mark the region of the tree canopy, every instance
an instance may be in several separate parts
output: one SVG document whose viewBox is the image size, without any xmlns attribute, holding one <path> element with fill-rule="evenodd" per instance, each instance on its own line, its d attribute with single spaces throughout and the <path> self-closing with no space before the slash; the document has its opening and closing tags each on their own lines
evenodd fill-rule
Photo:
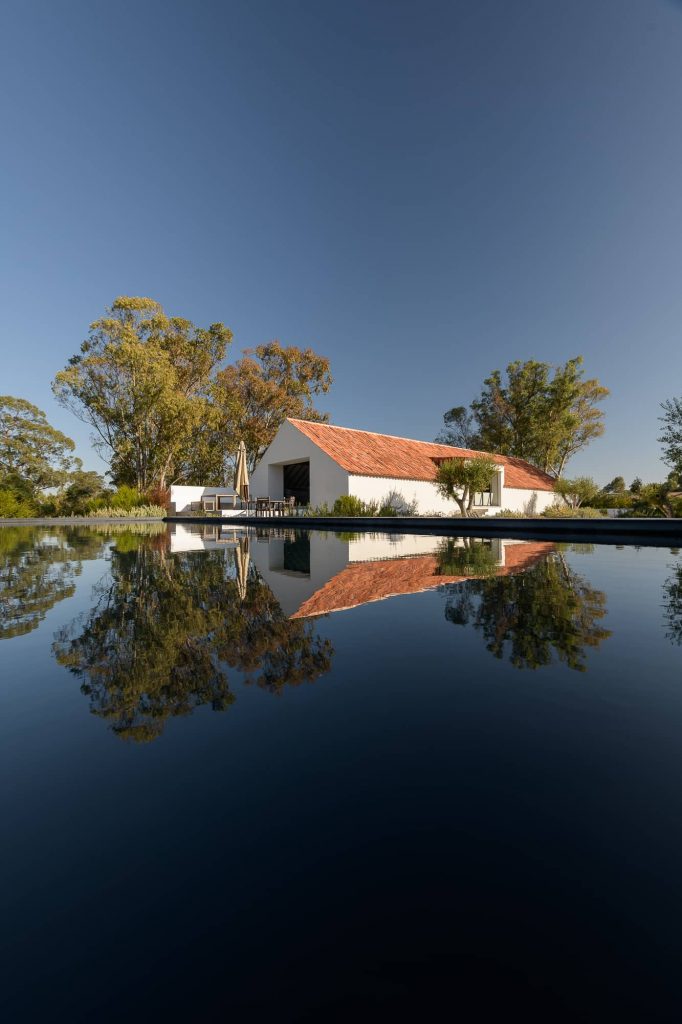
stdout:
<svg viewBox="0 0 682 1024">
<path fill-rule="evenodd" d="M 58 487 L 64 484 L 70 472 L 79 464 L 72 454 L 75 448 L 74 441 L 50 425 L 44 412 L 26 400 L 9 396 L 0 396 L 0 486 L 13 490 L 20 497 L 33 501 L 44 488 Z"/>
<path fill-rule="evenodd" d="M 232 452 L 242 439 L 245 443 L 249 468 L 253 470 L 284 420 L 289 417 L 324 422 L 329 418 L 315 408 L 314 401 L 317 396 L 328 392 L 332 382 L 329 360 L 310 349 L 301 349 L 295 346 L 284 347 L 277 340 L 245 351 L 244 357 L 218 373 L 212 393 L 224 445 Z"/>
<path fill-rule="evenodd" d="M 232 460 L 241 440 L 245 441 L 249 464 L 252 470 L 285 418 L 326 419 L 314 406 L 315 397 L 329 390 L 332 381 L 328 360 L 307 347 L 285 346 L 276 341 L 245 350 L 244 356 L 232 365 L 223 366 L 233 332 L 221 322 L 202 329 L 185 318 L 168 316 L 158 302 L 147 297 L 118 297 L 104 317 L 94 322 L 80 350 L 56 376 L 52 388 L 59 402 L 92 427 L 95 447 L 109 465 L 113 483 L 135 486 L 140 492 L 162 491 L 173 481 L 221 485 L 228 481 Z"/>
<path fill-rule="evenodd" d="M 561 496 L 570 507 L 576 509 L 584 505 L 589 505 L 600 493 L 599 487 L 593 479 L 582 475 L 573 479 L 563 478 L 556 481 L 555 492 Z"/>
<path fill-rule="evenodd" d="M 160 304 L 152 299 L 122 296 L 116 299 L 106 316 L 92 323 L 89 336 L 64 370 L 58 373 L 52 386 L 58 401 L 93 428 L 95 448 L 110 462 L 114 482 L 132 484 L 144 492 L 154 485 L 164 487 L 173 475 L 174 465 L 186 439 L 199 427 L 206 413 L 207 393 L 213 372 L 222 361 L 233 334 L 222 322 L 201 329 L 185 318 L 167 316 Z"/>
<path fill-rule="evenodd" d="M 462 405 L 445 414 L 445 430 L 437 440 L 499 454 L 522 458 L 555 477 L 562 476 L 569 459 L 604 432 L 604 415 L 598 406 L 610 392 L 595 379 L 584 379 L 583 360 L 578 356 L 557 367 L 534 360 L 512 362 L 506 368 L 506 381 L 501 371 L 495 370 L 485 380 L 480 396 L 472 401 L 469 413 Z"/>
<path fill-rule="evenodd" d="M 663 448 L 663 461 L 678 477 L 682 478 L 682 398 L 673 398 L 662 403 L 663 416 L 659 417 L 664 426 L 658 439 Z"/>
</svg>

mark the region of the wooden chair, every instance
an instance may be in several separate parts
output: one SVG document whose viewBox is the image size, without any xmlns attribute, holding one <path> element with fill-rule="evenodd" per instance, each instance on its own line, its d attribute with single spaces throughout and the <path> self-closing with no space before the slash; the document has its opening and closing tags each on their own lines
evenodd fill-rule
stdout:
<svg viewBox="0 0 682 1024">
<path fill-rule="evenodd" d="M 255 512 L 256 516 L 268 516 L 271 512 L 270 497 L 259 497 L 255 499 Z"/>
</svg>

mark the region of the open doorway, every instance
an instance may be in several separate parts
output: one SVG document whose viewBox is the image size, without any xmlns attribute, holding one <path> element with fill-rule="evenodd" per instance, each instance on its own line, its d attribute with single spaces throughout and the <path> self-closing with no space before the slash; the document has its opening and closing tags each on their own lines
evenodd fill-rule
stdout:
<svg viewBox="0 0 682 1024">
<path fill-rule="evenodd" d="M 304 462 L 286 465 L 283 466 L 283 494 L 284 498 L 289 498 L 293 496 L 297 504 L 308 505 L 310 500 L 310 466 L 308 461 Z"/>
</svg>

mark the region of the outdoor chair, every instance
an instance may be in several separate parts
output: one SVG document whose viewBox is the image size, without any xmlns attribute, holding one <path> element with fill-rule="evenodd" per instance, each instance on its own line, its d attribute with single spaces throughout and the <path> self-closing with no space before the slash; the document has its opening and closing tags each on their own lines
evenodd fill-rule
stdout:
<svg viewBox="0 0 682 1024">
<path fill-rule="evenodd" d="M 266 516 L 270 514 L 271 509 L 269 497 L 258 497 L 255 501 L 255 512 L 256 516 Z"/>
</svg>

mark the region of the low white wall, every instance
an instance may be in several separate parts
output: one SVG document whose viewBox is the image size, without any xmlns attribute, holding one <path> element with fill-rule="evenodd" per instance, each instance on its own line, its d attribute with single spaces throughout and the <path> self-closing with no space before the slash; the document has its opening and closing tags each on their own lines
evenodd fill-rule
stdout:
<svg viewBox="0 0 682 1024">
<path fill-rule="evenodd" d="M 170 503 L 176 513 L 191 512 L 194 505 L 194 510 L 198 511 L 200 503 L 203 498 L 215 495 L 235 495 L 236 493 L 233 488 L 228 486 L 218 487 L 206 487 L 190 485 L 172 485 L 170 489 Z"/>
</svg>

